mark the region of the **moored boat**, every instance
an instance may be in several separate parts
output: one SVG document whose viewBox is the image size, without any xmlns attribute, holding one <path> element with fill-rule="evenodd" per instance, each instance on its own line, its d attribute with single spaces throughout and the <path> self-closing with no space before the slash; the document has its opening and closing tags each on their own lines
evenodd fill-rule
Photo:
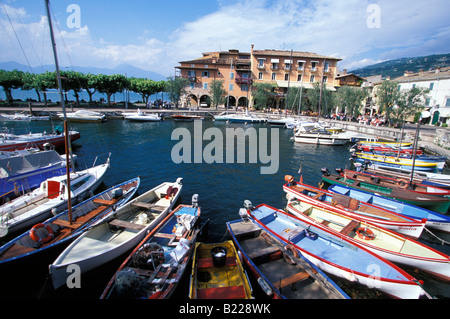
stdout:
<svg viewBox="0 0 450 319">
<path fill-rule="evenodd" d="M 124 204 L 134 195 L 140 182 L 140 178 L 134 178 L 106 190 L 82 202 L 47 220 L 32 227 L 30 231 L 25 232 L 0 247 L 0 265 L 13 264 L 16 262 L 22 262 L 49 251 L 53 251 L 61 247 L 77 237 L 86 229 L 97 222 L 110 213 Z"/>
<path fill-rule="evenodd" d="M 300 143 L 312 144 L 323 145 L 344 145 L 350 141 L 351 137 L 343 133 L 339 133 L 331 132 L 317 122 L 302 122 L 297 125 L 294 134 L 294 141 Z"/>
<path fill-rule="evenodd" d="M 107 120 L 105 114 L 98 112 L 87 110 L 79 110 L 74 112 L 66 114 L 67 121 L 72 122 L 103 122 Z M 58 113 L 58 116 L 63 119 L 64 118 L 64 114 L 62 113 Z"/>
<path fill-rule="evenodd" d="M 287 206 L 289 212 L 308 224 L 312 225 L 327 232 L 332 232 L 337 235 L 359 244 L 371 251 L 384 258 L 393 262 L 418 268 L 445 280 L 450 280 L 450 257 L 447 255 L 423 244 L 400 234 L 362 220 L 354 218 L 307 203 L 294 199 L 289 202 Z"/>
<path fill-rule="evenodd" d="M 153 188 L 117 209 L 100 223 L 90 228 L 69 245 L 56 259 L 49 267 L 50 274 L 53 286 L 56 289 L 65 283 L 70 272 L 67 272 L 67 267 L 73 264 L 77 264 L 81 274 L 100 266 L 128 251 L 137 245 L 145 236 L 150 231 L 163 220 L 174 205 L 178 199 L 182 189 L 182 179 L 180 178 L 175 182 L 165 182 Z"/>
<path fill-rule="evenodd" d="M 247 276 L 232 240 L 228 240 L 221 243 L 212 243 L 196 242 L 194 253 L 192 260 L 192 270 L 190 278 L 189 299 L 248 299 L 252 298 L 252 290 Z"/>
<path fill-rule="evenodd" d="M 380 155 L 367 153 L 356 153 L 356 161 L 364 162 L 366 160 L 370 162 L 375 163 L 381 167 L 391 167 L 395 168 L 413 170 L 422 171 L 435 172 L 438 168 L 438 161 L 426 161 L 418 159 L 417 160 L 413 159 L 391 156 Z"/>
<path fill-rule="evenodd" d="M 162 120 L 161 116 L 159 114 L 151 113 L 152 114 L 145 113 L 138 109 L 138 111 L 133 113 L 123 113 L 123 115 L 126 120 L 140 122 L 158 122 Z"/>
<path fill-rule="evenodd" d="M 292 176 L 286 175 L 286 184 L 283 185 L 283 190 L 287 193 L 290 198 L 295 198 L 303 202 L 312 204 L 329 210 L 334 211 L 349 217 L 361 219 L 414 238 L 418 238 L 424 229 L 426 222 L 425 218 L 417 220 L 397 213 L 393 211 L 363 202 L 348 196 L 332 192 L 294 181 Z"/>
<path fill-rule="evenodd" d="M 361 181 L 350 176 L 345 176 L 330 174 L 328 170 L 325 167 L 322 171 L 322 180 L 330 185 L 337 184 L 381 195 L 414 205 L 424 207 L 438 212 L 445 213 L 447 212 L 450 206 L 450 199 L 446 197 L 429 195 L 427 194 L 419 194 L 398 188 L 393 188 L 377 185 L 368 180 L 366 181 Z"/>
<path fill-rule="evenodd" d="M 402 215 L 419 220 L 426 219 L 426 227 L 432 228 L 444 232 L 450 232 L 450 216 L 446 215 L 421 207 L 402 202 L 394 199 L 364 191 L 355 189 L 341 185 L 336 184 L 329 187 L 328 190 L 334 193 L 345 195 L 363 202 L 369 203 L 395 212 Z"/>
<path fill-rule="evenodd" d="M 105 299 L 131 299 L 135 298 L 156 299 L 166 299 L 171 296 L 184 274 L 190 261 L 198 237 L 202 229 L 199 221 L 201 209 L 196 201 L 191 205 L 180 205 L 172 211 L 154 228 L 144 238 L 123 262 L 107 285 L 100 298 Z"/>
<path fill-rule="evenodd" d="M 248 219 L 227 222 L 227 228 L 239 252 L 264 292 L 271 298 L 276 299 L 349 299 L 348 295 L 317 267 L 305 259 L 294 250 L 290 249 L 279 242 L 270 235 Z"/>
<path fill-rule="evenodd" d="M 263 204 L 253 207 L 247 200 L 241 214 L 247 213 L 250 218 L 280 241 L 288 245 L 292 245 L 301 254 L 311 262 L 326 272 L 353 282 L 356 282 L 371 288 L 375 288 L 393 297 L 408 299 L 417 299 L 425 292 L 416 279 L 394 264 L 370 251 L 358 244 L 350 241 L 331 232 L 324 231 L 282 211 Z M 376 276 L 372 273 L 376 265 Z"/>
<path fill-rule="evenodd" d="M 204 117 L 195 115 L 179 114 L 175 114 L 171 116 L 174 121 L 184 121 L 188 122 L 196 120 L 203 120 L 203 118 Z"/>
<path fill-rule="evenodd" d="M 0 237 L 4 237 L 8 234 L 29 228 L 35 224 L 47 219 L 64 211 L 67 206 L 69 195 L 72 203 L 79 202 L 94 194 L 93 193 L 101 184 L 110 166 L 110 159 L 108 158 L 106 163 L 94 166 L 85 170 L 70 173 L 70 195 L 67 185 L 67 175 L 62 175 L 48 179 L 41 183 L 40 187 L 13 200 L 6 204 L 0 206 Z"/>
<path fill-rule="evenodd" d="M 44 149 L 45 144 L 53 145 L 56 149 L 65 145 L 65 138 L 64 133 L 57 131 L 54 133 L 33 133 L 20 135 L 16 135 L 11 133 L 0 133 L 0 151 L 10 151 L 21 150 L 31 147 L 29 146 L 36 147 L 40 149 Z M 77 131 L 69 131 L 68 136 L 69 134 L 70 141 L 72 142 L 80 138 L 80 133 Z"/>
</svg>

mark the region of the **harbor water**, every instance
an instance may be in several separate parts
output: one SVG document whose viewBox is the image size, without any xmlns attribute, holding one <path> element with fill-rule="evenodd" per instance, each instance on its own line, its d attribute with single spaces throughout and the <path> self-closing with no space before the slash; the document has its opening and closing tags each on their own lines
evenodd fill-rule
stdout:
<svg viewBox="0 0 450 319">
<path fill-rule="evenodd" d="M 100 123 L 70 123 L 70 129 L 79 131 L 82 137 L 73 143 L 73 152 L 77 155 L 78 169 L 92 166 L 98 155 L 97 161 L 104 161 L 110 152 L 111 166 L 100 189 L 105 189 L 137 176 L 141 177 L 141 184 L 137 194 L 141 194 L 165 181 L 174 181 L 179 177 L 183 177 L 183 189 L 178 203 L 190 204 L 192 195 L 198 193 L 203 220 L 209 219 L 209 242 L 218 242 L 227 239 L 226 221 L 239 219 L 238 212 L 245 200 L 250 200 L 255 206 L 264 203 L 283 210 L 287 201 L 282 187 L 285 175 L 292 175 L 297 180 L 302 176 L 305 183 L 316 186 L 321 182 L 321 168 L 325 167 L 332 171 L 336 168 L 351 168 L 349 146 L 321 146 L 295 143 L 291 138 L 293 131 L 281 128 L 274 128 L 267 124 L 234 124 L 206 119 L 200 122 L 176 122 L 169 119 L 159 122 L 134 122 L 118 119 Z M 2 274 L 2 285 L 9 289 L 2 289 L 2 298 L 74 298 L 97 299 L 126 255 L 81 277 L 81 288 L 64 288 L 54 291 L 48 279 L 48 265 L 58 255 L 39 261 L 41 265 L 28 265 L 18 274 Z M 2 126 L 12 129 L 17 133 L 52 131 L 55 126 L 63 124 L 59 121 L 37 121 L 28 123 L 18 122 L 3 122 Z M 408 269 L 417 278 L 423 280 L 428 291 L 440 298 L 450 298 L 450 285 L 433 278 L 414 269 Z M 252 148 L 249 136 L 244 146 L 236 142 L 233 149 L 226 148 L 228 132 L 236 129 L 251 130 L 257 134 L 258 148 Z M 336 279 L 352 298 L 384 298 L 381 294 Z M 213 141 L 223 145 L 223 161 L 211 161 L 207 155 L 217 155 L 218 149 L 211 153 Z M 178 288 L 175 294 L 176 298 L 187 298 L 188 275 Z M 188 141 L 180 139 L 183 133 L 191 137 L 190 158 L 187 146 L 183 148 L 184 161 L 180 161 L 181 155 L 179 151 L 181 144 L 188 145 Z M 450 255 L 449 246 L 433 245 L 439 249 Z M 241 149 L 247 152 L 239 163 L 237 154 Z M 211 138 L 204 132 L 222 133 L 223 141 L 218 134 Z M 271 165 L 275 171 L 268 174 L 261 173 Z M 255 162 L 249 151 L 256 151 L 258 155 Z M 237 152 L 231 157 L 229 151 Z"/>
</svg>

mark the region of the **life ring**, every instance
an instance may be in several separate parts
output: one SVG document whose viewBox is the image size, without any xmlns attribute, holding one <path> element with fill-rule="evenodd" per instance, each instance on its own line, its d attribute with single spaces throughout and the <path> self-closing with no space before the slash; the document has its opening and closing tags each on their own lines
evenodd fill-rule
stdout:
<svg viewBox="0 0 450 319">
<path fill-rule="evenodd" d="M 407 181 L 403 179 L 399 179 L 398 181 L 397 179 L 396 186 L 400 188 L 405 189 L 408 187 L 408 181 Z"/>
<path fill-rule="evenodd" d="M 45 225 L 43 223 L 39 223 L 32 227 L 29 234 L 31 239 L 36 242 L 45 243 L 46 243 L 52 239 L 53 239 L 54 235 L 54 232 L 52 228 L 49 224 Z M 46 228 L 46 229 L 48 233 L 47 237 L 44 238 L 40 238 L 37 234 L 36 230 L 40 228 Z"/>
<path fill-rule="evenodd" d="M 292 245 L 288 245 L 284 247 L 285 250 L 291 252 L 293 256 L 293 257 L 298 258 L 299 256 L 297 251 Z M 288 255 L 284 253 L 283 253 L 283 256 L 288 263 L 293 265 L 297 263 L 291 258 L 292 257 Z"/>
<path fill-rule="evenodd" d="M 365 240 L 371 240 L 375 239 L 376 235 L 367 227 L 361 227 L 357 229 L 356 233 L 358 236 L 359 237 Z"/>
</svg>

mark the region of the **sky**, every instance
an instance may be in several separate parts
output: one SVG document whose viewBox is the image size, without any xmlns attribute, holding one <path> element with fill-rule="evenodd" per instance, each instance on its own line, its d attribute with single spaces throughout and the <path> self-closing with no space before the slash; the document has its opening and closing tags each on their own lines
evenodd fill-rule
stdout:
<svg viewBox="0 0 450 319">
<path fill-rule="evenodd" d="M 448 0 L 371 0 L 188 0 L 126 0 L 52 0 L 50 4 L 58 50 L 60 65 L 66 68 L 74 66 L 112 68 L 122 64 L 127 64 L 167 76 L 173 76 L 178 62 L 201 57 L 203 52 L 234 50 L 250 52 L 252 43 L 257 51 L 267 49 L 305 51 L 340 58 L 339 69 L 353 69 L 397 58 L 450 53 L 450 23 L 448 17 Z M 53 64 L 53 59 L 44 0 L 0 0 L 0 62 L 15 61 L 29 66 L 32 71 L 42 65 Z"/>
</svg>

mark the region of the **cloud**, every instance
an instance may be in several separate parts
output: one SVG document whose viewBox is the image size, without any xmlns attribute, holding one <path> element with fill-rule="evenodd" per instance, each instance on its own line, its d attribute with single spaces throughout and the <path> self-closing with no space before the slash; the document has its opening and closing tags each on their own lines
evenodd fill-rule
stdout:
<svg viewBox="0 0 450 319">
<path fill-rule="evenodd" d="M 343 58 L 338 67 L 351 69 L 398 57 L 450 52 L 450 28 L 447 23 L 446 0 L 414 1 L 408 0 L 380 0 L 376 1 L 362 0 L 335 1 L 331 0 L 217 0 L 219 5 L 217 10 L 193 20 L 184 22 L 165 33 L 164 39 L 146 31 L 145 25 L 139 30 L 130 30 L 130 37 L 127 43 L 112 42 L 99 38 L 94 38 L 90 29 L 86 26 L 81 28 L 61 31 L 63 42 L 58 34 L 58 46 L 63 63 L 71 65 L 111 67 L 124 63 L 170 76 L 179 61 L 197 58 L 204 52 L 233 49 L 249 52 L 251 44 L 255 44 L 255 49 L 280 49 L 312 52 Z M 16 19 L 12 22 L 20 38 L 26 39 L 25 34 L 32 40 L 32 47 L 24 42 L 24 52 L 37 52 L 29 58 L 34 64 L 51 63 L 51 56 L 46 19 L 42 16 L 38 22 L 22 22 L 28 15 L 24 8 L 17 8 L 14 15 L 23 19 Z M 12 28 L 4 13 L 0 17 L 0 21 L 6 32 L 0 33 L 0 43 L 16 43 L 0 50 L 0 59 L 4 61 L 17 59 L 19 49 Z M 368 10 L 370 3 L 379 9 L 379 16 L 374 16 L 375 12 Z M 371 27 L 369 19 L 378 19 L 379 27 Z M 12 13 L 13 8 L 8 6 L 7 11 Z"/>
</svg>

